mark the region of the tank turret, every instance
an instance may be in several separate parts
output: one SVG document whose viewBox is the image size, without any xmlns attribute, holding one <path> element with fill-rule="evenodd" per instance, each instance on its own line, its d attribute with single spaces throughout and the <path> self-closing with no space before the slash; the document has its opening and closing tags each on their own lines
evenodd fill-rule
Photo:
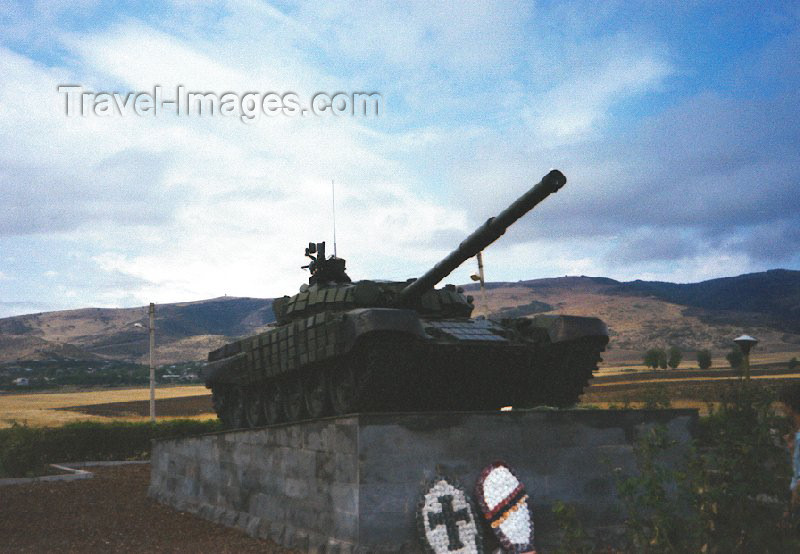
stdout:
<svg viewBox="0 0 800 554">
<path fill-rule="evenodd" d="M 320 283 L 350 283 L 351 279 L 347 275 L 345 271 L 345 260 L 334 256 L 330 258 L 326 258 L 325 253 L 325 241 L 318 243 L 310 243 L 306 249 L 305 254 L 312 261 L 307 265 L 301 267 L 310 271 L 309 285 Z M 316 257 L 311 254 L 317 254 Z"/>
<path fill-rule="evenodd" d="M 540 405 L 567 406 L 576 403 L 597 365 L 609 337 L 605 324 L 597 318 L 550 314 L 510 319 L 472 318 L 473 301 L 461 288 L 450 284 L 436 290 L 435 285 L 457 267 L 503 235 L 507 228 L 567 182 L 563 174 L 555 169 L 512 204 L 473 232 L 452 252 L 419 278 L 406 281 L 361 280 L 353 283 L 345 271 L 345 259 L 326 256 L 325 243 L 309 243 L 305 253 L 308 258 L 309 281 L 296 294 L 275 299 L 272 306 L 277 324 L 260 334 L 236 340 L 210 353 L 202 376 L 211 390 L 214 408 L 227 427 L 247 427 L 364 411 L 494 410 L 504 406 L 524 407 Z"/>
</svg>

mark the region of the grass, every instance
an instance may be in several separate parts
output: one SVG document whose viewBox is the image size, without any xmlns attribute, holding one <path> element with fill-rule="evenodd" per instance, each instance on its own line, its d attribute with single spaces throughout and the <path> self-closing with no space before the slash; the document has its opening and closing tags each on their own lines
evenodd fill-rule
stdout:
<svg viewBox="0 0 800 554">
<path fill-rule="evenodd" d="M 48 463 L 143 459 L 149 458 L 152 440 L 157 438 L 182 437 L 218 431 L 222 427 L 219 421 L 208 421 L 174 420 L 156 423 L 112 422 L 108 423 L 88 422 L 74 422 L 58 427 L 31 427 L 14 423 L 10 428 L 0 430 L 0 477 L 22 477 L 46 474 Z"/>
<path fill-rule="evenodd" d="M 108 418 L 73 411 L 63 410 L 63 408 L 115 402 L 129 402 L 149 399 L 149 388 L 108 389 L 68 392 L 51 392 L 16 394 L 0 394 L 0 429 L 11 427 L 13 422 L 19 422 L 34 427 L 53 427 L 81 421 L 108 421 Z M 156 398 L 160 399 L 211 394 L 203 385 L 156 388 Z M 126 416 L 118 419 L 131 422 L 146 421 L 147 417 Z M 215 417 L 211 414 L 207 417 L 198 415 L 197 419 L 209 419 Z"/>
</svg>

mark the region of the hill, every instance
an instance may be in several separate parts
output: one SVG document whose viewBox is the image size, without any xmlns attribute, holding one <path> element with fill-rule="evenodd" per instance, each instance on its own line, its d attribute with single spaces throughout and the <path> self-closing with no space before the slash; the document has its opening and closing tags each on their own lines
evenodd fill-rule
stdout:
<svg viewBox="0 0 800 554">
<path fill-rule="evenodd" d="M 732 338 L 744 332 L 760 338 L 759 351 L 763 353 L 795 353 L 800 351 L 800 271 L 773 270 L 689 284 L 639 281 L 622 282 L 602 277 L 566 277 L 488 284 L 485 304 L 475 284 L 465 286 L 476 298 L 476 314 L 487 313 L 494 317 L 518 317 L 540 313 L 558 313 L 601 317 L 609 326 L 611 339 L 605 358 L 610 362 L 639 361 L 643 351 L 654 346 L 677 346 L 687 352 L 708 348 L 718 356 L 730 348 Z M 148 349 L 147 307 L 122 309 L 84 309 L 34 314 L 0 319 L 0 362 L 45 359 L 108 359 L 146 362 Z M 223 297 L 195 302 L 158 305 L 156 312 L 158 363 L 167 363 L 204 359 L 208 351 L 235 337 L 258 332 L 274 320 L 270 299 Z"/>
<path fill-rule="evenodd" d="M 749 321 L 778 324 L 782 327 L 795 332 L 800 332 L 800 271 L 776 269 L 763 272 L 710 280 L 691 284 L 676 284 L 664 282 L 648 282 L 639 280 L 621 284 L 611 292 L 625 296 L 652 296 L 672 303 L 700 309 L 697 314 L 709 321 L 725 318 L 729 314 L 736 314 L 740 319 L 743 314 L 749 314 Z"/>
<path fill-rule="evenodd" d="M 65 358 L 74 359 L 112 359 L 145 362 L 149 356 L 148 307 L 120 309 L 107 309 L 93 308 L 32 314 L 0 319 L 0 362 Z M 163 363 L 202 359 L 208 351 L 222 345 L 231 337 L 255 333 L 274 320 L 270 299 L 222 297 L 203 301 L 158 305 L 156 309 L 156 338 L 159 363 Z"/>
<path fill-rule="evenodd" d="M 760 339 L 758 353 L 795 353 L 800 350 L 800 271 L 772 270 L 764 272 L 687 284 L 639 281 L 623 282 L 603 277 L 562 277 L 506 283 L 487 283 L 487 301 L 489 314 L 517 315 L 520 308 L 528 313 L 541 312 L 601 317 L 607 323 L 611 336 L 608 352 L 603 356 L 609 362 L 640 361 L 642 352 L 653 347 L 677 346 L 687 352 L 708 348 L 718 356 L 731 349 L 731 339 L 745 332 Z M 481 300 L 476 284 L 465 287 L 474 295 L 480 312 Z"/>
</svg>

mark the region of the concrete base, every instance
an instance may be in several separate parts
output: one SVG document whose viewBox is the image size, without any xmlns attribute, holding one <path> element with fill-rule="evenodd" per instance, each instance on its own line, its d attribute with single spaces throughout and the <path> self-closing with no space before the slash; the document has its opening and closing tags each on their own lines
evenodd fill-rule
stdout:
<svg viewBox="0 0 800 554">
<path fill-rule="evenodd" d="M 558 543 L 558 534 L 551 508 L 558 500 L 576 506 L 584 525 L 600 544 L 616 544 L 623 520 L 614 491 L 614 468 L 630 473 L 635 467 L 633 447 L 642 430 L 661 422 L 680 443 L 686 444 L 697 416 L 696 410 L 646 410 L 638 411 L 568 410 L 540 411 L 403 414 L 367 414 L 154 442 L 149 495 L 165 503 L 295 549 L 320 552 L 419 552 L 415 514 L 424 483 L 439 473 L 458 480 L 471 497 L 480 471 L 490 462 L 501 459 L 513 467 L 532 497 L 538 550 L 547 551 Z"/>
</svg>

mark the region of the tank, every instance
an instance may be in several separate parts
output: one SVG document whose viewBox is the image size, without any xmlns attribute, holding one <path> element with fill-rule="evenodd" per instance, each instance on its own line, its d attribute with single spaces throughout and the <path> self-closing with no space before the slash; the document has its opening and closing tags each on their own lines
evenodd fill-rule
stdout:
<svg viewBox="0 0 800 554">
<path fill-rule="evenodd" d="M 544 405 L 563 407 L 576 403 L 596 368 L 609 338 L 605 324 L 599 318 L 549 314 L 507 319 L 472 317 L 474 299 L 452 284 L 438 289 L 434 286 L 465 261 L 475 256 L 502 235 L 508 227 L 567 182 L 563 174 L 555 169 L 502 212 L 486 221 L 454 250 L 419 278 L 399 282 L 373 280 L 351 281 L 346 272 L 345 259 L 325 254 L 325 243 L 310 243 L 306 251 L 310 277 L 297 294 L 273 300 L 276 324 L 265 332 L 232 342 L 210 353 L 203 374 L 206 386 L 211 389 L 214 409 L 227 428 L 249 427 L 359 412 L 390 411 L 496 410 L 502 407 L 525 408 Z"/>
</svg>

